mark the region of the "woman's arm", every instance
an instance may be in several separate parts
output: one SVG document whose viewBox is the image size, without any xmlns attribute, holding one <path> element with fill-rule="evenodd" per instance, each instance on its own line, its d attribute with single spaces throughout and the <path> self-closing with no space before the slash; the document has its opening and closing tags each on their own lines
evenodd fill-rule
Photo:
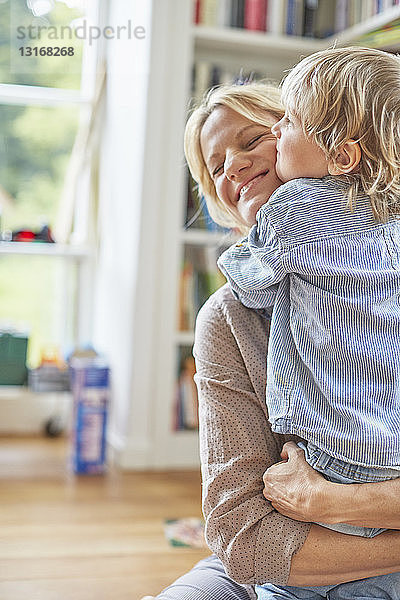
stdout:
<svg viewBox="0 0 400 600">
<path fill-rule="evenodd" d="M 371 539 L 342 534 L 317 525 L 313 525 L 305 542 L 301 549 L 293 558 L 288 584 L 295 586 L 330 585 L 400 571 L 400 532 L 394 531 L 387 531 Z"/>
<path fill-rule="evenodd" d="M 272 505 L 262 496 L 263 486 L 262 477 L 266 467 L 278 461 L 281 448 L 286 438 L 272 433 L 266 415 L 265 401 L 266 361 L 268 324 L 257 312 L 246 309 L 234 298 L 226 286 L 207 302 L 199 315 L 196 331 L 195 351 L 197 370 L 196 381 L 199 389 L 200 437 L 203 483 L 203 508 L 206 519 L 206 535 L 209 546 L 221 559 L 229 575 L 238 582 L 252 584 L 269 581 L 280 584 L 315 585 L 332 584 L 400 569 L 393 556 L 399 556 L 400 533 L 390 538 L 390 546 L 384 545 L 387 533 L 368 540 L 342 534 L 288 518 L 273 509 Z"/>
<path fill-rule="evenodd" d="M 343 484 L 331 483 L 310 467 L 305 460 L 303 450 L 290 441 L 283 448 L 281 457 L 285 460 L 270 467 L 264 474 L 264 495 L 280 513 L 297 520 L 321 522 L 330 524 L 341 523 L 347 523 L 368 527 L 400 529 L 400 478 L 382 482 L 358 484 Z"/>
<path fill-rule="evenodd" d="M 206 537 L 208 545 L 223 562 L 228 574 L 238 582 L 252 584 L 265 581 L 286 582 L 289 576 L 291 557 L 300 549 L 311 525 L 290 520 L 276 512 L 262 494 L 262 476 L 266 467 L 279 460 L 279 454 L 285 437 L 272 434 L 267 418 L 265 402 L 266 363 L 268 333 L 268 322 L 255 311 L 247 309 L 234 297 L 226 285 L 208 301 L 198 316 L 194 351 L 197 369 L 196 380 L 199 392 L 200 446 L 203 486 L 203 509 L 206 520 Z"/>
</svg>

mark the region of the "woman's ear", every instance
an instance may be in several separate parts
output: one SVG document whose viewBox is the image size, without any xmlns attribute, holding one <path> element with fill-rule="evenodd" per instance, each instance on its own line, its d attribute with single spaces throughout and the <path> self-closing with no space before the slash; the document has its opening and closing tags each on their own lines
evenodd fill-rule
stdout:
<svg viewBox="0 0 400 600">
<path fill-rule="evenodd" d="M 335 175 L 348 174 L 354 171 L 360 162 L 361 158 L 361 149 L 359 143 L 351 139 L 350 139 L 341 146 L 335 158 L 335 163 L 331 159 L 328 164 L 328 171 L 330 175 Z"/>
</svg>

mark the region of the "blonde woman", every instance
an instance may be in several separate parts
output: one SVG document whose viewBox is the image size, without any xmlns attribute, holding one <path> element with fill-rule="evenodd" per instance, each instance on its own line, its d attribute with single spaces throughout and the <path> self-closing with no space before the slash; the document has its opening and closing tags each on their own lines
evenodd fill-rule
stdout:
<svg viewBox="0 0 400 600">
<path fill-rule="evenodd" d="M 228 287 L 224 286 L 207 301 L 197 317 L 195 351 L 200 412 L 200 441 L 203 487 L 203 509 L 206 520 L 206 540 L 213 554 L 156 597 L 160 600 L 248 600 L 255 597 L 253 585 L 267 582 L 295 586 L 323 586 L 400 571 L 400 532 L 388 531 L 372 539 L 350 536 L 318 526 L 315 522 L 344 522 L 400 530 L 400 479 L 359 486 L 331 484 L 305 462 L 303 452 L 295 445 L 293 436 L 274 434 L 269 424 L 265 401 L 266 366 L 265 361 L 270 322 L 262 312 L 248 309 L 235 299 Z M 243 86 L 223 86 L 212 91 L 192 114 L 187 124 L 185 138 L 185 151 L 190 170 L 207 202 L 210 215 L 220 224 L 238 227 L 245 234 L 254 223 L 258 210 L 281 183 L 275 171 L 276 148 L 271 129 L 283 115 L 278 89 L 262 83 L 253 83 Z M 273 503 L 281 508 L 279 513 L 263 495 L 263 474 L 268 469 L 269 479 L 275 481 Z M 286 461 L 279 464 L 283 445 Z"/>
</svg>

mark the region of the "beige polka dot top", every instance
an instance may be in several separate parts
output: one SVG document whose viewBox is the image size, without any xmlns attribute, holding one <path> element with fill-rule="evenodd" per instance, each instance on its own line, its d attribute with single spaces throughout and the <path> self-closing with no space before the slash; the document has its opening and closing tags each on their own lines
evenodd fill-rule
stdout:
<svg viewBox="0 0 400 600">
<path fill-rule="evenodd" d="M 197 321 L 194 351 L 197 369 L 196 380 L 199 396 L 200 440 L 203 486 L 203 509 L 206 520 L 206 539 L 210 548 L 222 561 L 228 574 L 239 583 L 256 584 L 268 581 L 285 584 L 288 580 L 292 555 L 300 549 L 308 533 L 310 525 L 289 519 L 276 512 L 262 494 L 262 475 L 270 465 L 280 460 L 279 452 L 284 442 L 292 438 L 272 433 L 267 417 L 265 401 L 267 347 L 269 323 L 261 314 L 243 306 L 233 296 L 228 286 L 224 286 L 209 299 L 200 311 Z"/>
</svg>

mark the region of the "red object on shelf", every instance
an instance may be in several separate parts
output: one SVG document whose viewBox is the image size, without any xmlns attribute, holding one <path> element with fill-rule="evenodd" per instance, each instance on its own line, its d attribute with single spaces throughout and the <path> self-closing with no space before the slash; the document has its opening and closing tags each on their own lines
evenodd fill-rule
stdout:
<svg viewBox="0 0 400 600">
<path fill-rule="evenodd" d="M 24 242 L 30 242 L 34 240 L 35 240 L 35 233 L 31 231 L 27 230 L 21 230 L 13 234 L 13 241 Z"/>
<path fill-rule="evenodd" d="M 55 243 L 49 226 L 44 225 L 40 231 L 36 232 L 31 230 L 23 229 L 12 232 L 12 242 L 32 242 L 36 241 L 38 242 Z"/>
<path fill-rule="evenodd" d="M 199 24 L 200 20 L 200 0 L 196 0 L 195 2 L 194 17 L 194 22 L 195 24 Z"/>
<path fill-rule="evenodd" d="M 258 31 L 266 31 L 267 0 L 246 0 L 245 5 L 244 25 L 245 29 L 249 30 Z"/>
</svg>

